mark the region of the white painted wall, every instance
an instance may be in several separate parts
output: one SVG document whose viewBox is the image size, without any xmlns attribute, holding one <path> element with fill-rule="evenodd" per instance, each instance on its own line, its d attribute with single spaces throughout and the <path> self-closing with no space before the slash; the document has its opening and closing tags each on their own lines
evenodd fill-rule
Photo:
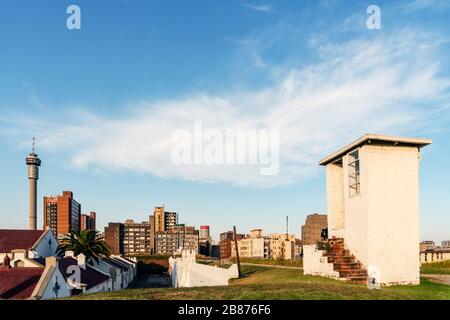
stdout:
<svg viewBox="0 0 450 320">
<path fill-rule="evenodd" d="M 419 153 L 416 147 L 385 147 L 366 145 L 364 149 L 365 160 L 364 164 L 366 181 L 367 221 L 367 265 L 378 265 L 381 272 L 381 282 L 387 284 L 420 284 L 420 277 L 419 247 Z"/>
<path fill-rule="evenodd" d="M 304 245 L 303 248 L 303 271 L 305 275 L 319 275 L 334 278 L 339 278 L 339 273 L 333 270 L 333 264 L 328 262 L 327 258 L 323 256 L 324 250 L 318 250 L 316 245 Z"/>
<path fill-rule="evenodd" d="M 224 286 L 228 285 L 231 278 L 238 278 L 238 269 L 236 264 L 234 264 L 228 269 L 205 265 L 196 263 L 195 260 L 195 251 L 193 251 L 189 254 L 186 252 L 190 250 L 183 250 L 183 258 L 172 259 L 174 258 L 169 258 L 170 272 L 173 287 L 191 287 L 214 286 Z"/>
<path fill-rule="evenodd" d="M 327 172 L 326 174 L 327 184 L 327 201 L 328 215 L 327 219 L 328 223 L 328 230 L 330 237 L 333 236 L 340 238 L 344 237 L 343 231 L 345 227 L 345 215 L 344 202 L 343 179 L 343 169 L 342 165 L 333 164 L 329 164 L 326 168 Z"/>
<path fill-rule="evenodd" d="M 125 288 L 129 285 L 128 284 L 123 278 L 123 274 L 122 270 L 111 265 L 106 262 L 99 260 L 99 264 L 94 261 L 92 267 L 106 275 L 110 276 L 111 272 L 111 269 L 114 269 L 116 274 L 116 279 L 115 277 L 114 283 L 111 277 L 110 281 L 111 280 L 108 286 L 108 290 L 120 290 Z M 123 288 L 121 288 L 121 284 L 123 284 Z"/>
<path fill-rule="evenodd" d="M 70 295 L 70 288 L 62 274 L 59 269 L 60 268 L 56 268 L 44 291 L 44 293 L 41 298 L 42 299 L 49 299 L 58 298 L 69 297 Z M 60 288 L 58 291 L 58 296 L 56 296 L 56 292 L 54 291 L 55 283 L 58 282 Z"/>
<path fill-rule="evenodd" d="M 39 242 L 34 250 L 30 252 L 30 257 L 41 258 L 45 258 L 51 256 L 55 256 L 58 246 L 58 241 L 50 230 L 48 230 L 45 234 L 45 235 Z M 50 245 L 49 243 L 50 240 Z"/>
<path fill-rule="evenodd" d="M 379 267 L 381 282 L 386 285 L 397 284 L 419 284 L 419 276 L 419 153 L 417 147 L 386 146 L 367 144 L 359 148 L 360 170 L 360 195 L 349 196 L 348 155 L 342 157 L 342 169 L 332 164 L 327 164 L 327 195 L 329 230 L 329 236 L 343 237 L 346 248 L 367 268 L 375 266 Z M 343 198 L 344 212 L 342 216 L 342 204 Z M 342 179 L 338 177 L 342 171 Z"/>
<path fill-rule="evenodd" d="M 19 262 L 23 263 L 23 267 L 44 267 L 41 264 L 33 260 L 28 257 L 28 251 L 26 250 L 21 249 L 17 250 L 13 250 L 8 256 L 10 257 L 10 265 L 14 267 L 18 266 Z"/>
</svg>

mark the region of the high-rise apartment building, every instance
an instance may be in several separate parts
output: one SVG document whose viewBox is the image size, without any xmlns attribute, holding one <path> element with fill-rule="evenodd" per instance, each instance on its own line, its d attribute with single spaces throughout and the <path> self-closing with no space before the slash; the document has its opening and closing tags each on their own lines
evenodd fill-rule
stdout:
<svg viewBox="0 0 450 320">
<path fill-rule="evenodd" d="M 140 223 L 135 223 L 133 220 L 129 219 L 124 222 L 124 229 L 123 248 L 125 256 L 130 256 L 149 255 L 151 252 L 150 223 L 145 221 Z"/>
<path fill-rule="evenodd" d="M 156 236 L 160 233 L 172 232 L 178 223 L 178 214 L 175 212 L 171 212 L 165 211 L 164 206 L 161 207 L 155 207 L 154 214 L 150 216 L 149 220 L 151 225 L 150 229 L 151 235 L 151 252 L 156 254 L 157 250 L 157 242 L 159 238 L 161 242 L 162 241 L 168 242 L 163 239 L 170 238 L 173 236 L 168 236 L 160 237 Z M 166 244 L 159 244 L 159 251 L 165 251 Z"/>
<path fill-rule="evenodd" d="M 177 225 L 178 221 L 178 214 L 175 212 L 171 212 L 165 211 L 164 206 L 160 207 L 155 207 L 154 215 L 155 227 L 155 232 L 161 232 L 168 231 L 172 230 L 175 225 Z"/>
<path fill-rule="evenodd" d="M 198 253 L 199 232 L 192 226 L 186 226 L 182 224 L 180 225 L 176 225 L 170 230 L 162 232 L 157 232 L 155 236 L 156 237 L 155 246 L 155 254 L 172 254 L 176 253 L 180 249 L 190 249 L 194 250 Z"/>
<path fill-rule="evenodd" d="M 137 223 L 130 219 L 129 219 L 122 223 L 109 223 L 107 227 L 105 227 L 105 241 L 113 254 L 127 256 L 142 256 L 151 254 L 151 232 L 150 223 L 145 221 L 140 223 Z"/>
<path fill-rule="evenodd" d="M 80 230 L 80 224 L 81 206 L 73 197 L 73 193 L 69 191 L 63 191 L 62 195 L 44 197 L 43 203 L 44 209 L 44 228 L 49 227 L 57 237 L 71 232 Z"/>
<path fill-rule="evenodd" d="M 89 215 L 85 214 L 81 214 L 80 225 L 80 230 L 96 230 L 96 213 L 91 211 Z"/>
<path fill-rule="evenodd" d="M 164 207 L 155 207 L 154 214 L 155 232 L 161 232 L 165 231 L 165 227 L 164 218 L 165 218 L 164 211 Z"/>
<path fill-rule="evenodd" d="M 308 245 L 315 244 L 322 239 L 321 234 L 322 230 L 327 228 L 327 215 L 317 214 L 311 214 L 313 215 L 308 215 L 304 225 L 301 228 L 302 241 L 303 245 Z"/>
</svg>

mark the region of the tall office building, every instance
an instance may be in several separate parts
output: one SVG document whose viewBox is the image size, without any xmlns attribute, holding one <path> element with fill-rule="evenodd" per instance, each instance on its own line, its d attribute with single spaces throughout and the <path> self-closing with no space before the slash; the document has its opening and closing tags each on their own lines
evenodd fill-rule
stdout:
<svg viewBox="0 0 450 320">
<path fill-rule="evenodd" d="M 44 197 L 43 205 L 44 207 L 44 228 L 49 227 L 57 237 L 71 232 L 80 230 L 80 224 L 81 206 L 73 197 L 73 193 L 69 191 L 63 191 L 62 195 Z"/>
<path fill-rule="evenodd" d="M 39 178 L 39 166 L 41 165 L 41 161 L 35 153 L 35 138 L 33 137 L 32 151 L 26 158 L 26 163 L 28 167 L 29 191 L 29 230 L 37 230 L 37 181 Z"/>
<path fill-rule="evenodd" d="M 85 214 L 81 214 L 80 226 L 80 230 L 96 230 L 96 213 L 91 211 L 89 215 Z"/>
</svg>

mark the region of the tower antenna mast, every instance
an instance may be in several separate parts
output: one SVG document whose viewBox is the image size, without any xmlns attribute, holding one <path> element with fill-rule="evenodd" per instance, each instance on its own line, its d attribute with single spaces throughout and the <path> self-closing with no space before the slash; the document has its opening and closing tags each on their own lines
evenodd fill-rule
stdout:
<svg viewBox="0 0 450 320">
<path fill-rule="evenodd" d="M 29 191 L 29 199 L 30 203 L 29 210 L 29 230 L 36 230 L 37 228 L 37 181 L 39 178 L 39 166 L 41 166 L 41 161 L 38 156 L 35 152 L 35 138 L 33 135 L 32 144 L 32 152 L 26 158 L 26 164 L 28 167 Z"/>
<path fill-rule="evenodd" d="M 286 238 L 288 238 L 288 214 L 286 217 Z"/>
</svg>

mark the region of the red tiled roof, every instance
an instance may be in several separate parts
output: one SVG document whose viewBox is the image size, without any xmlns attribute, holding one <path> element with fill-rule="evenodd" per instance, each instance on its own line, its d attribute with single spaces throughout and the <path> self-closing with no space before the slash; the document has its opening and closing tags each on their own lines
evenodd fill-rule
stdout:
<svg viewBox="0 0 450 320">
<path fill-rule="evenodd" d="M 44 230 L 22 230 L 4 229 L 0 229 L 0 253 L 8 253 L 15 249 L 23 249 L 27 250 L 31 249 L 44 232 Z"/>
<path fill-rule="evenodd" d="M 88 265 L 86 265 L 86 270 L 80 268 L 81 272 L 81 283 L 87 284 L 86 288 L 89 289 L 108 280 L 110 277 L 96 270 Z M 70 257 L 66 257 L 59 260 L 59 268 L 61 272 L 66 278 L 71 275 L 67 273 L 67 268 L 72 265 L 77 265 L 77 259 Z"/>
<path fill-rule="evenodd" d="M 30 297 L 44 270 L 44 268 L 32 267 L 20 267 L 16 268 L 12 268 L 8 270 L 0 269 L 0 299 L 26 299 Z"/>
</svg>

